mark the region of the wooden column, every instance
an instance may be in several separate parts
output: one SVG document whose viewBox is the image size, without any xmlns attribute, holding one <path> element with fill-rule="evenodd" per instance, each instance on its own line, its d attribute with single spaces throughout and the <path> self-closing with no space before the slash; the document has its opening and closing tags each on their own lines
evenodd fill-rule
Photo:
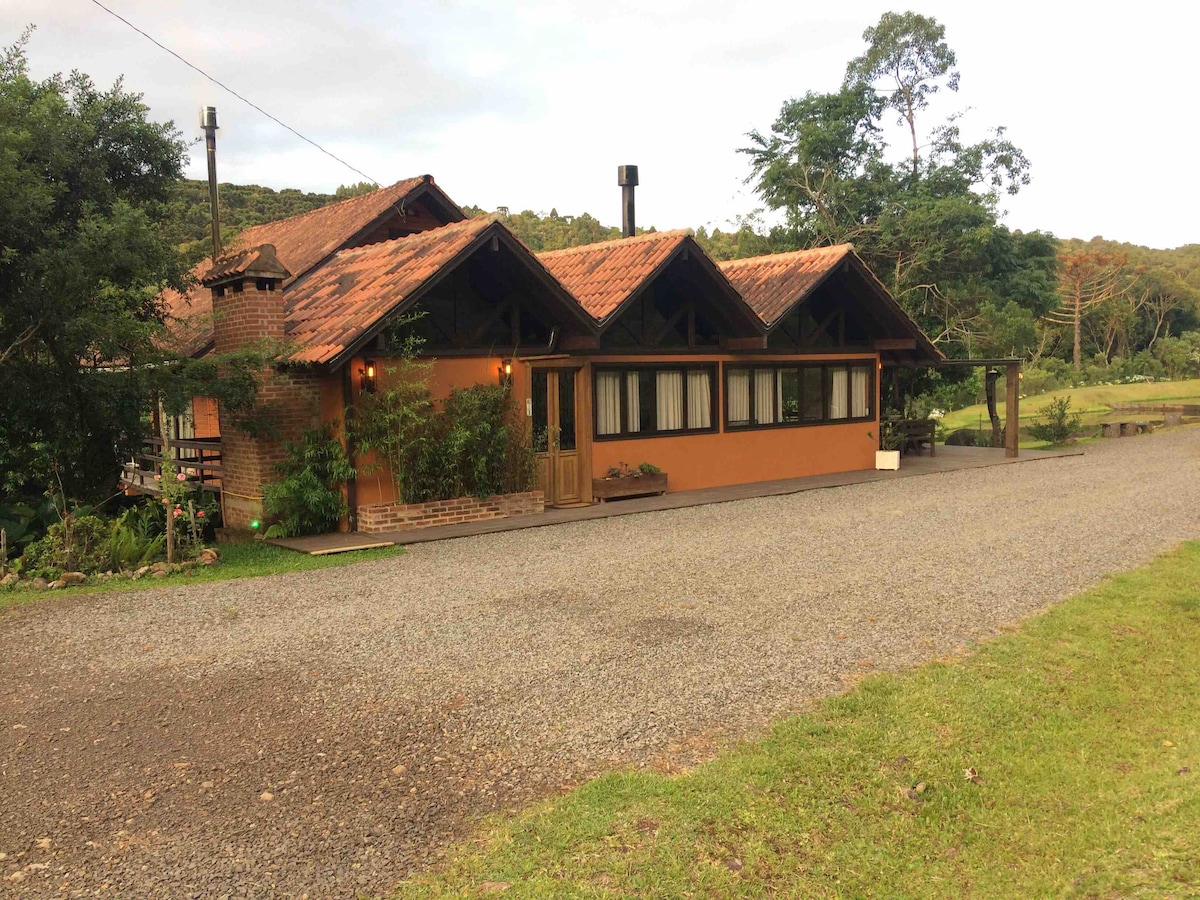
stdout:
<svg viewBox="0 0 1200 900">
<path fill-rule="evenodd" d="M 1017 458 L 1019 453 L 1019 397 L 1020 375 L 1020 361 L 1007 364 L 1006 369 L 1006 408 L 1005 445 L 1006 457 Z"/>
</svg>

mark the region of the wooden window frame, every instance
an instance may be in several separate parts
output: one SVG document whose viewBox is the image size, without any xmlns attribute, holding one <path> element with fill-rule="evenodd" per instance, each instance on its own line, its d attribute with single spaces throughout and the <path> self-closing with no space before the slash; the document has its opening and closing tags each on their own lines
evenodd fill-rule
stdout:
<svg viewBox="0 0 1200 900">
<path fill-rule="evenodd" d="M 714 362 L 687 364 L 632 364 L 619 363 L 594 365 L 592 371 L 593 441 L 631 440 L 718 433 L 720 429 L 720 418 L 718 406 L 720 367 Z M 681 415 L 684 423 L 688 422 L 688 400 L 687 371 L 707 370 L 710 380 L 710 428 L 686 428 L 666 430 L 651 430 L 643 429 L 633 433 L 628 430 L 628 401 L 627 374 L 632 371 L 656 374 L 664 371 L 681 372 L 683 388 Z M 603 435 L 599 433 L 599 403 L 598 392 L 599 374 L 615 372 L 623 376 L 620 380 L 620 433 Z M 656 393 L 653 405 L 657 413 Z M 651 383 L 656 385 L 657 379 L 653 378 Z"/>
<path fill-rule="evenodd" d="M 725 432 L 737 432 L 768 429 L 823 426 L 871 422 L 876 421 L 878 361 L 873 358 L 832 362 L 808 363 L 797 361 L 774 361 L 762 364 L 746 363 L 723 363 L 721 372 L 723 395 L 723 423 Z M 780 421 L 762 424 L 755 422 L 756 390 L 754 372 L 765 369 L 772 372 L 772 392 L 778 390 L 778 371 L 783 370 L 800 370 L 798 385 L 800 420 L 791 422 Z M 860 417 L 829 418 L 829 403 L 832 392 L 832 371 L 844 368 L 847 372 L 847 410 L 852 409 L 852 369 L 866 368 L 868 372 L 868 392 L 867 415 Z M 729 371 L 750 371 L 750 421 L 746 423 L 731 422 L 729 416 L 729 400 L 728 377 Z M 803 419 L 805 405 L 803 372 L 806 368 L 822 370 L 822 417 L 818 419 Z"/>
</svg>

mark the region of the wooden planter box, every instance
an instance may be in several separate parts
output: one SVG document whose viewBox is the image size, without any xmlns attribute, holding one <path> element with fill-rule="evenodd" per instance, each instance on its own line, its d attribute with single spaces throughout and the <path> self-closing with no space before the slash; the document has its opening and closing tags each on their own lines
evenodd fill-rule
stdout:
<svg viewBox="0 0 1200 900">
<path fill-rule="evenodd" d="M 602 502 L 612 499 L 667 493 L 667 473 L 632 477 L 593 479 L 593 497 Z"/>
</svg>

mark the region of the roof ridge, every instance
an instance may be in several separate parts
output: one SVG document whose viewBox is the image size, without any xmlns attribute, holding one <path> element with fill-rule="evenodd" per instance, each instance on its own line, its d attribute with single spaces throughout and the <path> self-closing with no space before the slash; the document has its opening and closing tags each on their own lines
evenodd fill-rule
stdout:
<svg viewBox="0 0 1200 900">
<path fill-rule="evenodd" d="M 376 190 L 330 203 L 307 211 L 283 218 L 260 223 L 248 227 L 238 234 L 238 238 L 255 229 L 270 226 L 277 226 L 284 223 L 291 223 L 353 203 L 365 203 L 367 199 L 376 197 L 378 193 L 394 190 L 405 184 L 411 184 L 414 188 L 419 183 L 432 183 L 432 176 L 427 174 L 399 180 L 389 186 L 380 186 Z"/>
<path fill-rule="evenodd" d="M 801 256 L 802 255 L 833 251 L 838 251 L 842 253 L 854 251 L 854 245 L 848 241 L 842 243 L 775 253 L 763 254 L 757 256 L 737 259 L 724 260 L 717 263 L 719 267 L 728 267 L 747 264 L 759 263 L 769 260 L 777 260 Z"/>
<path fill-rule="evenodd" d="M 677 237 L 694 236 L 694 230 L 689 228 L 664 231 L 648 232 L 636 236 L 611 239 L 604 241 L 547 251 L 540 251 L 536 255 L 541 258 L 593 251 L 608 247 L 633 243 L 643 243 L 668 237 Z"/>
<path fill-rule="evenodd" d="M 399 245 L 417 245 L 445 235 L 448 230 L 466 230 L 468 226 L 477 225 L 485 223 L 490 224 L 497 220 L 496 213 L 486 213 L 478 216 L 450 223 L 423 231 L 356 247 L 346 248 L 335 252 L 331 258 L 347 259 L 375 252 L 382 252 L 386 249 L 393 249 Z"/>
</svg>

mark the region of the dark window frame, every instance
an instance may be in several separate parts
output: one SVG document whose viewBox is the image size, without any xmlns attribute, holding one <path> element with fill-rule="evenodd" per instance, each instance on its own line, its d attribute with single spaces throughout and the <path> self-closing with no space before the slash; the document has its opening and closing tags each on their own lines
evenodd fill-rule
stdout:
<svg viewBox="0 0 1200 900">
<path fill-rule="evenodd" d="M 735 432 L 768 429 L 823 426 L 870 422 L 876 421 L 878 362 L 873 358 L 813 363 L 775 360 L 765 364 L 743 363 L 723 363 L 721 372 L 723 396 L 723 424 L 725 432 Z M 756 409 L 755 370 L 772 370 L 773 393 L 778 388 L 778 370 L 800 370 L 798 377 L 799 420 L 795 421 L 780 421 L 762 424 L 755 422 Z M 744 423 L 731 421 L 729 415 L 729 391 L 728 372 L 738 370 L 750 372 L 750 420 Z M 804 373 L 805 369 L 822 371 L 822 417 L 818 419 L 804 419 L 805 402 Z M 832 371 L 844 368 L 847 372 L 847 417 L 832 419 L 829 415 L 829 403 L 832 392 Z M 866 368 L 868 373 L 867 415 L 860 417 L 849 416 L 852 406 L 852 369 Z"/>
<path fill-rule="evenodd" d="M 720 367 L 715 361 L 689 364 L 673 364 L 651 363 L 647 364 L 619 363 L 594 365 L 592 371 L 593 441 L 629 440 L 720 433 L 720 413 L 718 407 Z M 653 430 L 643 429 L 636 432 L 628 432 L 628 393 L 627 373 L 632 371 L 656 374 L 663 371 L 682 372 L 683 390 L 681 415 L 684 423 L 688 421 L 688 402 L 687 371 L 703 370 L 709 372 L 710 388 L 710 428 L 686 428 L 663 430 Z M 625 377 L 620 378 L 620 432 L 613 434 L 599 434 L 598 375 L 615 371 Z M 657 409 L 656 394 L 652 405 Z M 652 378 L 651 383 L 656 385 L 657 378 Z"/>
</svg>

